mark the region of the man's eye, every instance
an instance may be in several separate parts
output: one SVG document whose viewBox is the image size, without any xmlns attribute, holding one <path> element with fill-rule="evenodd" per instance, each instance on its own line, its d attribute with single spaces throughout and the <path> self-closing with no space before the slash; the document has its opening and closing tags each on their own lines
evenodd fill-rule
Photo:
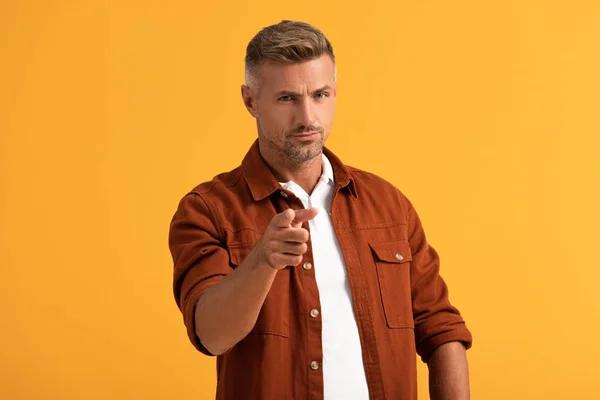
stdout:
<svg viewBox="0 0 600 400">
<path fill-rule="evenodd" d="M 328 93 L 318 93 L 316 96 L 317 98 L 322 99 L 326 97 L 328 97 Z"/>
<path fill-rule="evenodd" d="M 288 95 L 284 96 L 282 96 L 277 100 L 282 101 L 288 101 L 292 100 L 292 97 Z"/>
</svg>

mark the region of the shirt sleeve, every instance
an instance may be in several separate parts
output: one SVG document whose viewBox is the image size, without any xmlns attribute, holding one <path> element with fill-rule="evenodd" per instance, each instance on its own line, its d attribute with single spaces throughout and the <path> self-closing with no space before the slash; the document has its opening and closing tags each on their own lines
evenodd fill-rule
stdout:
<svg viewBox="0 0 600 400">
<path fill-rule="evenodd" d="M 435 249 L 428 244 L 425 233 L 417 213 L 408 199 L 404 198 L 407 204 L 409 240 L 412 256 L 410 272 L 412 303 L 415 326 L 415 336 L 417 352 L 424 362 L 427 362 L 434 349 L 442 344 L 454 341 L 461 341 L 468 350 L 472 345 L 472 336 L 458 310 L 449 302 L 447 285 L 440 275 L 440 259 Z"/>
<path fill-rule="evenodd" d="M 173 288 L 176 303 L 183 315 L 183 319 L 190 340 L 197 350 L 209 356 L 214 356 L 202 344 L 196 334 L 195 323 L 195 307 L 198 300 L 204 292 L 232 271 L 229 261 L 228 251 L 219 239 L 219 231 L 218 226 L 207 202 L 197 193 L 192 192 L 186 195 L 180 202 L 170 224 L 169 237 L 169 245 L 174 265 Z"/>
</svg>

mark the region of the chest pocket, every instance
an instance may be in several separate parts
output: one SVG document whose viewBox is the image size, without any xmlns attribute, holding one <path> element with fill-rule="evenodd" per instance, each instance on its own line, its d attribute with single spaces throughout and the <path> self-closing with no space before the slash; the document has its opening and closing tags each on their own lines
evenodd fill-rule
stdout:
<svg viewBox="0 0 600 400">
<path fill-rule="evenodd" d="M 290 269 L 286 268 L 278 271 L 269 292 L 266 297 L 255 324 L 250 334 L 270 334 L 288 338 L 289 331 L 290 295 L 289 291 L 290 281 Z M 230 258 L 230 262 L 234 268 L 240 265 L 245 258 L 253 249 L 256 243 L 240 243 L 228 245 L 228 250 Z"/>
<path fill-rule="evenodd" d="M 410 278 L 410 262 L 412 258 L 409 243 L 405 241 L 394 241 L 396 242 L 378 243 L 368 243 L 372 250 L 376 267 L 381 299 L 387 324 L 389 328 L 414 328 L 414 321 L 412 309 L 412 304 Z"/>
</svg>

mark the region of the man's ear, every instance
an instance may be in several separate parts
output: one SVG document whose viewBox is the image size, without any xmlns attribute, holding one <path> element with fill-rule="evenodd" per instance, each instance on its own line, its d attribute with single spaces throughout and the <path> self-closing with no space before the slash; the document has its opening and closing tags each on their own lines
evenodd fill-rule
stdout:
<svg viewBox="0 0 600 400">
<path fill-rule="evenodd" d="M 257 116 L 257 112 L 255 104 L 256 102 L 256 95 L 249 87 L 245 85 L 241 85 L 241 93 L 245 107 L 252 116 L 256 118 Z"/>
</svg>

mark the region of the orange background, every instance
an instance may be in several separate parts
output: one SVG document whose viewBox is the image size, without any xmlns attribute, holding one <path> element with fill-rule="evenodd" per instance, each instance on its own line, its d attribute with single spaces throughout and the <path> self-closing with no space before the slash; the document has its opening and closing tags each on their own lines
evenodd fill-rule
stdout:
<svg viewBox="0 0 600 400">
<path fill-rule="evenodd" d="M 214 397 L 215 361 L 196 353 L 189 344 L 171 292 L 172 264 L 166 241 L 170 219 L 180 198 L 192 187 L 238 165 L 257 133 L 240 97 L 245 45 L 260 28 L 283 19 L 300 19 L 314 24 L 328 34 L 337 55 L 339 79 L 337 119 L 328 145 L 348 164 L 379 174 L 397 185 L 416 205 L 431 243 L 439 251 L 452 302 L 460 308 L 476 339 L 469 355 L 473 399 L 598 399 L 600 303 L 598 299 L 600 202 L 600 4 L 596 1 L 379 1 L 360 6 L 341 1 L 263 2 L 132 1 L 5 1 L 0 2 L 0 315 L 0 399 L 209 399 Z M 420 394 L 427 399 L 427 368 L 420 364 Z"/>
</svg>

